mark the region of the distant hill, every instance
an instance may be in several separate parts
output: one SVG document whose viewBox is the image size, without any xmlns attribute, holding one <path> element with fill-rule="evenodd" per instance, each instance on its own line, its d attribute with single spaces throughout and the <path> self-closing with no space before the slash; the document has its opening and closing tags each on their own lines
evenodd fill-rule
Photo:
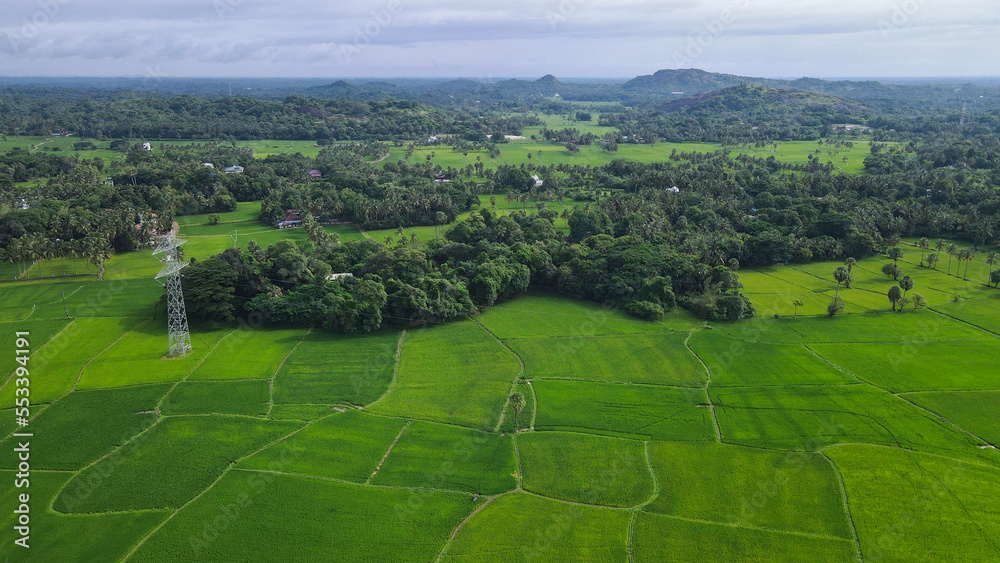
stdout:
<svg viewBox="0 0 1000 563">
<path fill-rule="evenodd" d="M 659 71 L 652 75 L 640 76 L 625 83 L 622 88 L 631 93 L 643 92 L 663 94 L 682 93 L 689 95 L 718 90 L 741 84 L 751 84 L 778 87 L 789 85 L 787 81 L 714 73 L 698 69 L 668 69 Z"/>
<path fill-rule="evenodd" d="M 776 88 L 743 84 L 669 101 L 660 106 L 661 110 L 670 113 L 678 112 L 687 109 L 707 110 L 714 112 L 743 112 L 801 110 L 815 111 L 821 109 L 834 113 L 859 114 L 869 109 L 864 104 L 834 95 L 792 88 Z"/>
<path fill-rule="evenodd" d="M 549 86 L 553 86 L 557 87 L 563 85 L 554 75 L 549 74 L 537 80 L 536 83 L 537 84 Z"/>
</svg>

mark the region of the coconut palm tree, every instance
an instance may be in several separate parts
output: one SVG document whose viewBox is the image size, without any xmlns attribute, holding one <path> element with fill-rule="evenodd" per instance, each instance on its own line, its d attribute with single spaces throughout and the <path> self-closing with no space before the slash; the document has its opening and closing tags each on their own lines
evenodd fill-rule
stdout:
<svg viewBox="0 0 1000 563">
<path fill-rule="evenodd" d="M 392 246 L 392 245 L 394 241 L 393 237 L 390 235 L 384 239 L 384 242 L 387 247 Z"/>
<path fill-rule="evenodd" d="M 794 312 L 793 316 L 797 319 L 797 309 L 800 307 L 804 306 L 804 302 L 800 299 L 797 299 L 793 301 Z"/>
<path fill-rule="evenodd" d="M 919 240 L 917 245 L 921 250 L 921 265 L 923 265 L 925 252 L 930 248 L 930 242 L 928 238 L 924 237 Z"/>
<path fill-rule="evenodd" d="M 949 243 L 946 247 L 946 251 L 949 256 L 948 269 L 948 274 L 951 275 L 950 271 L 952 259 L 958 252 L 957 246 L 953 243 Z"/>
<path fill-rule="evenodd" d="M 985 262 L 989 267 L 987 271 L 987 275 L 988 279 L 987 284 L 988 286 L 990 282 L 990 275 L 992 271 L 992 267 L 997 264 L 1000 259 L 1000 253 L 991 250 L 988 254 Z"/>
<path fill-rule="evenodd" d="M 975 259 L 976 249 L 971 249 L 966 251 L 966 264 L 965 273 L 962 279 L 968 280 L 968 270 L 971 263 Z"/>
</svg>

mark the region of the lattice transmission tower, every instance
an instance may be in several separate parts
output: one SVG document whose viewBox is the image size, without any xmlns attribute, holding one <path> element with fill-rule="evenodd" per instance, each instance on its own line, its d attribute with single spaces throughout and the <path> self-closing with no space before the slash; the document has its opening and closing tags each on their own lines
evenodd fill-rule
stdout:
<svg viewBox="0 0 1000 563">
<path fill-rule="evenodd" d="M 165 286 L 167 290 L 168 347 L 168 357 L 185 356 L 192 348 L 181 281 L 181 270 L 189 264 L 182 261 L 180 247 L 185 241 L 177 238 L 171 233 L 162 237 L 153 253 L 155 255 L 162 255 L 160 259 L 165 264 L 155 279 Z M 166 277 L 166 282 L 161 281 Z"/>
</svg>

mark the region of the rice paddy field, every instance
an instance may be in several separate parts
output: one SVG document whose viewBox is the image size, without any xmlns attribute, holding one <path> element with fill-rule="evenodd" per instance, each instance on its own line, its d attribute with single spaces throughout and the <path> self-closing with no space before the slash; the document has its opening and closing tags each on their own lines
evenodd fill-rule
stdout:
<svg viewBox="0 0 1000 563">
<path fill-rule="evenodd" d="M 167 359 L 161 287 L 148 279 L 160 266 L 148 253 L 118 256 L 109 262 L 106 282 L 88 276 L 0 283 L 0 325 L 5 333 L 31 331 L 32 366 L 31 551 L 11 552 L 16 517 L 8 505 L 0 516 L 0 556 L 19 561 L 455 561 L 735 561 L 877 562 L 1000 561 L 1000 435 L 995 417 L 1000 407 L 1000 292 L 980 282 L 986 264 L 970 263 L 969 279 L 919 265 L 919 251 L 906 247 L 901 265 L 929 306 L 894 313 L 885 295 L 892 282 L 879 272 L 887 258 L 862 259 L 854 268 L 854 287 L 838 289 L 848 308 L 832 319 L 824 311 L 838 287 L 831 274 L 840 263 L 777 266 L 739 273 L 759 318 L 735 323 L 707 323 L 680 311 L 652 324 L 593 303 L 534 290 L 457 323 L 346 336 L 310 330 L 192 324 L 193 352 L 183 359 Z M 216 226 L 199 216 L 179 218 L 182 234 L 198 257 L 223 249 L 235 224 L 250 236 L 272 233 L 257 222 L 254 206 L 243 204 Z M 10 354 L 0 356 L 0 480 L 7 499 L 15 496 L 14 368 Z M 509 399 L 514 392 L 526 399 L 519 411 Z"/>
</svg>

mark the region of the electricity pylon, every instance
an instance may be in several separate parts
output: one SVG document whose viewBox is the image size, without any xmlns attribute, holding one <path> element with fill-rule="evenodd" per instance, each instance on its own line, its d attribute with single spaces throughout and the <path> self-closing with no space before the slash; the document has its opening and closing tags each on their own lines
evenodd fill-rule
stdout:
<svg viewBox="0 0 1000 563">
<path fill-rule="evenodd" d="M 188 265 L 181 260 L 180 246 L 187 241 L 175 238 L 172 232 L 162 237 L 153 254 L 162 255 L 161 260 L 165 264 L 155 279 L 165 286 L 167 290 L 168 347 L 168 356 L 173 357 L 186 355 L 192 348 L 181 282 L 181 270 Z M 166 277 L 166 284 L 162 281 Z"/>
</svg>

